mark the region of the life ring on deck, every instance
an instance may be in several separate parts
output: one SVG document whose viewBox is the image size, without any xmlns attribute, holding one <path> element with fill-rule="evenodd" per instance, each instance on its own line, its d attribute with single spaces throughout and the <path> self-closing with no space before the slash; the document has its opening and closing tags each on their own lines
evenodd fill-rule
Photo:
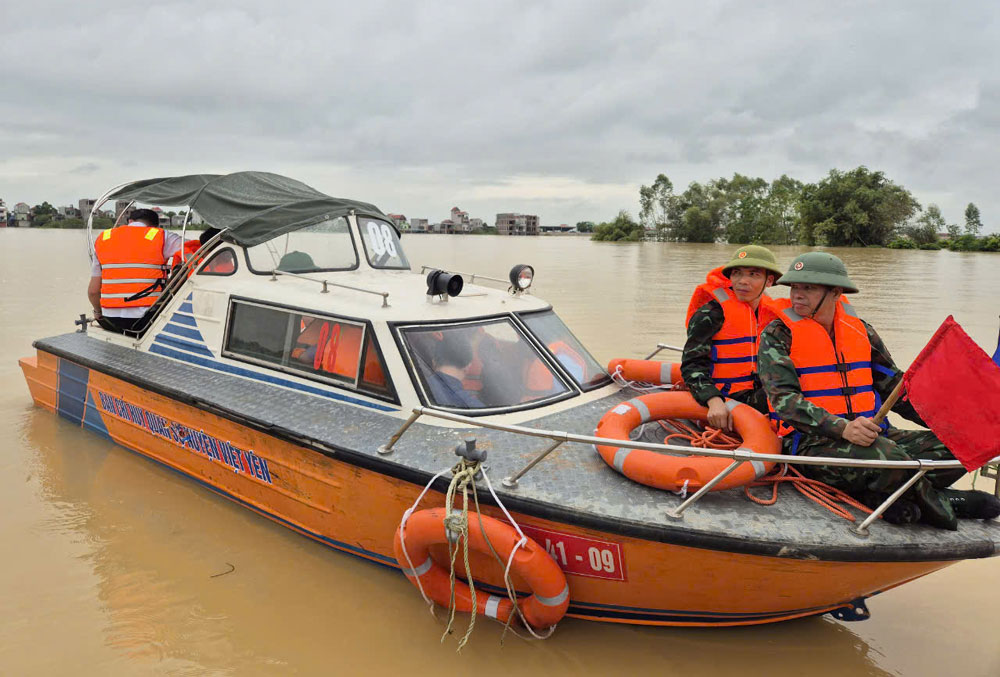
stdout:
<svg viewBox="0 0 1000 677">
<path fill-rule="evenodd" d="M 732 463 L 729 458 L 700 456 L 673 456 L 647 450 L 622 448 L 611 446 L 595 446 L 598 452 L 606 463 L 633 481 L 660 489 L 680 491 L 686 483 L 689 490 L 698 490 Z M 707 420 L 707 409 L 696 402 L 689 392 L 674 391 L 648 394 L 620 403 L 607 412 L 598 424 L 595 435 L 601 437 L 627 441 L 631 432 L 641 424 L 669 418 Z M 768 419 L 748 405 L 729 399 L 725 405 L 731 409 L 734 428 L 743 440 L 741 448 L 764 454 L 779 454 L 781 447 L 780 442 L 768 423 Z M 717 491 L 745 485 L 767 474 L 774 466 L 773 462 L 752 460 L 742 464 L 711 489 Z"/>
<path fill-rule="evenodd" d="M 450 572 L 431 557 L 430 546 L 448 544 L 444 519 L 447 513 L 443 507 L 414 512 L 405 522 L 405 554 L 402 539 L 403 523 L 397 528 L 394 541 L 395 557 L 404 574 L 416 586 L 422 589 L 429 598 L 441 606 L 448 607 L 450 600 Z M 566 613 L 569 603 L 569 590 L 565 575 L 549 554 L 529 537 L 514 556 L 511 568 L 528 586 L 533 594 L 518 600 L 518 607 L 527 623 L 537 629 L 547 628 L 557 623 Z M 513 527 L 496 519 L 483 515 L 481 529 L 478 518 L 469 520 L 468 529 L 469 549 L 490 555 L 490 545 L 506 563 L 520 538 Z M 475 612 L 505 623 L 514 611 L 513 604 L 508 598 L 477 592 Z M 473 608 L 469 586 L 458 578 L 455 583 L 455 606 L 458 611 L 471 612 Z"/>
<path fill-rule="evenodd" d="M 660 361 L 616 358 L 610 361 L 608 365 L 607 372 L 613 376 L 617 372 L 628 381 L 637 381 L 659 385 L 683 384 L 679 363 L 661 362 Z"/>
</svg>

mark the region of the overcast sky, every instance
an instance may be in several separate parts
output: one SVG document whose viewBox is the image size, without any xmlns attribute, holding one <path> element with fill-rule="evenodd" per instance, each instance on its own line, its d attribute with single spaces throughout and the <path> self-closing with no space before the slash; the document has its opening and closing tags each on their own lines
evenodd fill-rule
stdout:
<svg viewBox="0 0 1000 677">
<path fill-rule="evenodd" d="M 966 203 L 978 204 L 987 230 L 1000 230 L 1000 193 L 995 189 L 1000 161 L 1000 13 L 997 2 L 594 2 L 312 2 L 236 1 L 4 0 L 0 8 L 0 197 L 7 202 L 70 204 L 125 181 L 178 174 L 265 170 L 293 176 L 328 194 L 373 202 L 385 211 L 440 221 L 454 204 L 491 223 L 498 211 L 539 213 L 543 224 L 610 219 L 622 207 L 638 213 L 638 187 L 665 172 L 677 187 L 737 172 L 772 179 L 785 173 L 807 182 L 862 163 L 910 189 L 922 204 L 939 203 L 948 222 L 962 222 Z"/>
</svg>

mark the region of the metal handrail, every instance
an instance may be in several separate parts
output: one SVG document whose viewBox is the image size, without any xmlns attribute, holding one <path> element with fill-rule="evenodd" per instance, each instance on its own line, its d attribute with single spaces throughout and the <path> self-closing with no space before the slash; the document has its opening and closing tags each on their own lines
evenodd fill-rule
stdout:
<svg viewBox="0 0 1000 677">
<path fill-rule="evenodd" d="M 497 282 L 508 285 L 510 284 L 509 280 L 502 279 L 474 273 L 468 273 L 457 271 L 448 271 L 469 278 L 469 283 L 471 284 L 475 283 L 476 278 Z M 432 270 L 439 269 L 435 266 L 423 265 L 421 268 L 421 275 L 428 269 Z"/>
<path fill-rule="evenodd" d="M 328 286 L 333 286 L 350 290 L 381 296 L 383 301 L 382 308 L 389 307 L 388 298 L 390 292 L 378 291 L 330 281 L 313 278 L 306 275 L 273 269 L 271 272 L 273 282 L 277 279 L 277 275 L 284 275 L 321 284 L 323 288 L 320 293 L 329 293 Z"/>
<path fill-rule="evenodd" d="M 657 343 L 656 349 L 645 358 L 645 360 L 650 360 L 660 352 L 663 350 L 670 350 L 678 352 L 683 352 L 683 348 L 663 343 Z"/>
<path fill-rule="evenodd" d="M 668 451 L 690 456 L 705 456 L 730 459 L 734 462 L 667 515 L 680 519 L 685 510 L 696 502 L 715 485 L 744 462 L 757 461 L 802 465 L 816 465 L 881 469 L 911 469 L 917 471 L 912 479 L 883 502 L 865 521 L 851 532 L 866 536 L 868 526 L 889 507 L 914 483 L 928 471 L 940 469 L 950 469 L 963 467 L 960 461 L 911 460 L 899 461 L 803 456 L 758 453 L 745 448 L 731 450 L 689 447 L 676 445 L 624 440 L 533 428 L 518 425 L 497 423 L 427 407 L 415 407 L 408 418 L 387 444 L 377 448 L 380 454 L 392 453 L 397 442 L 420 416 L 427 416 L 478 427 L 551 440 L 560 443 L 549 446 L 523 469 L 514 475 L 505 479 L 505 486 L 513 488 L 520 477 L 563 443 L 574 443 L 663 452 Z M 1000 462 L 999 456 L 989 462 Z"/>
</svg>

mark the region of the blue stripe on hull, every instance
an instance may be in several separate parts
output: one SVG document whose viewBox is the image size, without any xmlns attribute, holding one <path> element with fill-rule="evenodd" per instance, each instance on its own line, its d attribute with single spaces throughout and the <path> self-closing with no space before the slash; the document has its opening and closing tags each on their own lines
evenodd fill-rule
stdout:
<svg viewBox="0 0 1000 677">
<path fill-rule="evenodd" d="M 100 412 L 91 394 L 88 389 L 87 398 L 86 412 L 82 422 L 83 426 L 109 439 L 110 435 L 104 422 Z"/>
<path fill-rule="evenodd" d="M 195 319 L 191 316 L 183 315 L 179 313 L 175 312 L 170 318 L 170 322 L 183 325 L 187 325 L 191 327 L 197 328 L 197 324 Z"/>
<path fill-rule="evenodd" d="M 89 370 L 65 359 L 59 359 L 58 378 L 58 399 L 57 410 L 59 415 L 75 424 L 80 425 L 84 415 L 84 406 L 86 399 L 87 388 L 89 377 Z"/>
<path fill-rule="evenodd" d="M 168 323 L 164 327 L 161 333 L 165 332 L 174 334 L 195 340 L 204 342 L 204 339 L 199 331 L 195 329 L 194 330 L 176 325 Z"/>
<path fill-rule="evenodd" d="M 208 358 L 214 358 L 212 352 L 203 344 L 194 343 L 176 338 L 174 338 L 167 334 L 161 333 L 154 338 L 154 343 L 162 344 L 171 347 L 189 351 Z"/>
</svg>

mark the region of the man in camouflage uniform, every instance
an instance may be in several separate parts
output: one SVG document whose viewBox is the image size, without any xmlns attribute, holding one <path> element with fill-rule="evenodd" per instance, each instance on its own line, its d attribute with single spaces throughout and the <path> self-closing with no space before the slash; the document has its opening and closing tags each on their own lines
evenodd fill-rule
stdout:
<svg viewBox="0 0 1000 677">
<path fill-rule="evenodd" d="M 767 413 L 767 399 L 755 374 L 752 388 L 724 393 L 712 377 L 713 367 L 713 338 L 723 327 L 725 317 L 722 305 L 716 299 L 711 299 L 691 314 L 687 326 L 687 338 L 684 346 L 681 367 L 682 378 L 696 401 L 709 409 L 708 423 L 716 428 L 731 429 L 731 413 L 724 403 L 725 397 L 748 404 L 762 413 Z M 738 250 L 721 271 L 730 281 L 738 299 L 750 305 L 760 317 L 760 304 L 772 301 L 764 292 L 782 273 L 772 252 L 763 246 L 747 245 Z M 744 287 L 750 292 L 743 292 Z"/>
<path fill-rule="evenodd" d="M 775 320 L 763 330 L 758 355 L 759 376 L 774 413 L 797 431 L 784 437 L 784 452 L 810 456 L 881 460 L 954 460 L 952 454 L 931 431 L 902 430 L 889 426 L 883 432 L 872 418 L 860 416 L 850 420 L 833 414 L 803 397 L 798 373 L 791 358 L 792 332 L 782 320 Z M 956 491 L 947 488 L 966 473 L 963 468 L 930 471 L 918 481 L 885 515 L 887 520 L 902 523 L 920 520 L 937 527 L 957 530 L 956 516 L 987 519 L 1000 515 L 1000 502 L 985 492 Z M 824 252 L 811 252 L 798 257 L 777 284 L 792 286 L 792 312 L 803 318 L 821 322 L 820 315 L 832 316 L 832 310 L 840 301 L 840 293 L 857 291 L 840 259 Z M 798 467 L 806 475 L 841 489 L 874 507 L 911 477 L 914 471 L 803 465 Z M 871 368 L 874 391 L 879 395 L 877 402 L 885 401 L 902 376 L 877 332 L 862 319 L 871 347 Z M 901 399 L 893 406 L 892 411 L 922 426 L 923 422 L 910 403 Z"/>
</svg>

